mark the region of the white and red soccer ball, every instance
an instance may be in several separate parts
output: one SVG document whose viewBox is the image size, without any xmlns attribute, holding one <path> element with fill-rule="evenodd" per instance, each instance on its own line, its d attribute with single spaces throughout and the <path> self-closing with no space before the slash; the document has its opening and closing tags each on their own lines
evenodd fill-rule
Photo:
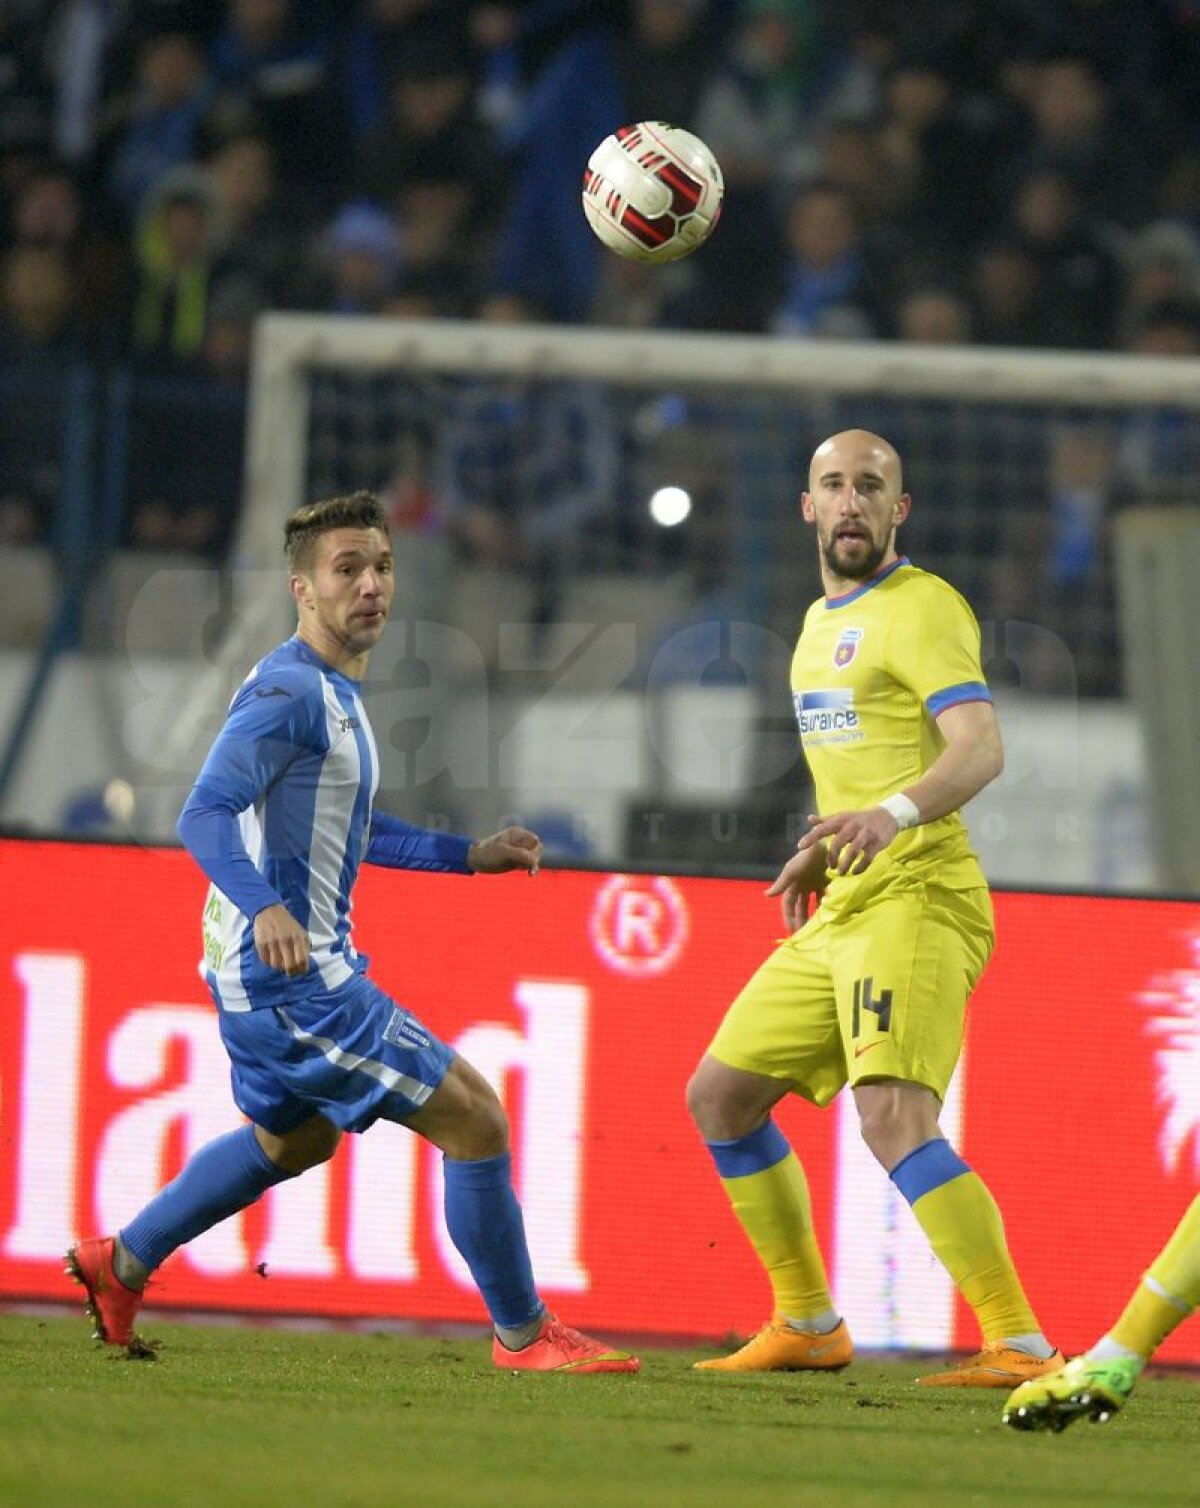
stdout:
<svg viewBox="0 0 1200 1508">
<path fill-rule="evenodd" d="M 710 149 L 697 137 L 683 129 L 661 122 L 643 122 L 623 127 L 604 139 L 593 151 L 583 175 L 582 205 L 591 228 L 604 244 L 622 256 L 648 262 L 671 262 L 689 254 L 706 241 L 719 220 L 724 192 L 722 172 Z"/>
</svg>

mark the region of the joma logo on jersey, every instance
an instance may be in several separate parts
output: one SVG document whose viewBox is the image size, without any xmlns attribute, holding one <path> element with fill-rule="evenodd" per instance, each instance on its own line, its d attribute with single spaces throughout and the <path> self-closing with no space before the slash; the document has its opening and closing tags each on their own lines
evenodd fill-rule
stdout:
<svg viewBox="0 0 1200 1508">
<path fill-rule="evenodd" d="M 849 627 L 843 630 L 835 646 L 833 656 L 833 664 L 835 668 L 840 669 L 845 668 L 853 660 L 864 632 L 861 627 Z"/>
<path fill-rule="evenodd" d="M 854 695 L 852 688 L 833 690 L 805 691 L 794 693 L 794 703 L 801 736 L 828 734 L 859 729 L 859 717 L 853 705 Z"/>
<path fill-rule="evenodd" d="M 340 731 L 344 733 L 360 726 L 360 722 L 356 717 L 344 716 L 339 719 Z"/>
</svg>

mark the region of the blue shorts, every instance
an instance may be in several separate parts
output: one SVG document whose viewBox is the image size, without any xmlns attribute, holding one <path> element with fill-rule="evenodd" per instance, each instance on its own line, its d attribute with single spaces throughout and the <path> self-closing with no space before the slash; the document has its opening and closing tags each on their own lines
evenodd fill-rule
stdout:
<svg viewBox="0 0 1200 1508">
<path fill-rule="evenodd" d="M 361 973 L 333 991 L 315 990 L 302 1001 L 240 1013 L 219 1010 L 220 1033 L 232 1064 L 231 1078 L 234 1101 L 247 1117 L 268 1132 L 281 1136 L 318 1112 L 344 1131 L 364 1131 L 378 1119 L 404 1121 L 425 1103 L 444 1078 L 455 1052 Z"/>
</svg>

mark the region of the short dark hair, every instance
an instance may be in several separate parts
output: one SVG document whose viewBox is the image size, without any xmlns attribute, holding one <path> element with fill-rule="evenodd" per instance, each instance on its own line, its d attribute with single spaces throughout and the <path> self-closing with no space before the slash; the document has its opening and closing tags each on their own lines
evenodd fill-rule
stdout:
<svg viewBox="0 0 1200 1508">
<path fill-rule="evenodd" d="M 293 571 L 307 570 L 313 562 L 315 542 L 322 535 L 338 528 L 376 528 L 389 535 L 387 516 L 378 498 L 369 491 L 361 490 L 349 495 L 330 498 L 304 505 L 292 513 L 286 521 L 284 530 L 285 548 L 289 565 Z"/>
</svg>

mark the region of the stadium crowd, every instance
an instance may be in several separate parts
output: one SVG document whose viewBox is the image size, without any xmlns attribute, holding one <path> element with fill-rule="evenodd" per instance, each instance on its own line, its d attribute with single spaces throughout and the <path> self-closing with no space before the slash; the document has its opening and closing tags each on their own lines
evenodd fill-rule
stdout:
<svg viewBox="0 0 1200 1508">
<path fill-rule="evenodd" d="M 206 451 L 234 457 L 252 321 L 265 308 L 470 318 L 496 304 L 554 322 L 1002 345 L 1200 354 L 1200 148 L 1195 81 L 1200 75 L 1200 5 L 1194 0 L 700 0 L 357 0 L 9 0 L 0 13 L 0 360 L 12 372 L 76 357 L 137 372 L 203 379 L 231 441 Z M 663 269 L 620 260 L 599 248 L 579 211 L 579 172 L 593 145 L 619 121 L 667 118 L 698 132 L 721 159 L 729 185 L 724 220 L 703 255 Z M 126 535 L 136 544 L 209 548 L 222 536 L 220 519 L 135 498 Z M 25 478 L 20 438 L 0 458 L 0 538 L 29 539 L 45 531 L 50 503 Z M 141 470 L 190 441 L 188 424 L 154 428 Z M 232 485 L 233 468 L 204 482 L 207 493 Z"/>
</svg>

